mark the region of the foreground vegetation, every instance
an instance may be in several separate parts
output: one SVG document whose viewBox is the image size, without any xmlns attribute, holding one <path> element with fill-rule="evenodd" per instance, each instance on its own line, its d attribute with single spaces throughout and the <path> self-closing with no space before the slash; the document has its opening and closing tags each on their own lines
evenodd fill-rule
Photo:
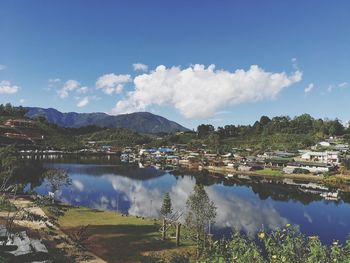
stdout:
<svg viewBox="0 0 350 263">
<path fill-rule="evenodd" d="M 87 249 L 108 262 L 196 262 L 196 244 L 188 240 L 182 240 L 180 247 L 176 247 L 173 240 L 161 241 L 160 236 L 160 221 L 131 216 L 124 216 L 117 213 L 78 207 L 70 207 L 58 220 L 61 229 L 70 236 L 85 235 L 86 239 L 82 239 L 82 245 Z M 247 263 L 255 262 L 260 263 L 280 262 L 297 263 L 306 262 L 311 263 L 350 262 L 350 238 L 342 245 L 336 240 L 329 246 L 322 244 L 317 236 L 305 236 L 294 227 L 287 224 L 284 228 L 270 232 L 266 231 L 261 231 L 252 239 L 235 231 L 231 239 L 214 240 L 208 239 L 198 260 L 200 262 L 224 262 Z M 86 230 L 81 232 L 82 227 Z"/>
<path fill-rule="evenodd" d="M 207 262 L 229 262 L 244 263 L 255 262 L 259 263 L 268 262 L 281 262 L 296 263 L 303 262 L 312 263 L 317 262 L 321 263 L 338 262 L 350 262 L 350 238 L 342 246 L 338 241 L 334 241 L 330 246 L 323 245 L 317 236 L 312 236 L 308 237 L 299 232 L 297 229 L 287 224 L 285 228 L 268 233 L 263 231 L 259 232 L 255 241 L 251 240 L 237 232 L 233 235 L 231 240 L 223 240 L 215 241 L 211 247 L 206 252 L 200 261 Z"/>
</svg>

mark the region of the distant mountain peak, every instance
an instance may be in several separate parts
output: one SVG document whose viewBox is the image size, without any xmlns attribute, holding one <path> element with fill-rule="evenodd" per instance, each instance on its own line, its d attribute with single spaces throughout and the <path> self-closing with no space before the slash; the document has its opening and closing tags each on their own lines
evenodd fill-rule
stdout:
<svg viewBox="0 0 350 263">
<path fill-rule="evenodd" d="M 81 113 L 71 112 L 63 113 L 53 108 L 26 107 L 27 111 L 26 117 L 33 118 L 41 116 L 45 118 L 49 123 L 53 123 L 63 127 L 76 128 L 92 125 L 109 128 L 124 128 L 133 130 L 142 133 L 158 133 L 162 132 L 167 133 L 171 133 L 179 131 L 188 131 L 188 129 L 175 122 L 169 120 L 161 116 L 148 112 L 136 112 L 127 114 L 115 115 L 110 115 L 101 112 L 89 113 Z"/>
</svg>

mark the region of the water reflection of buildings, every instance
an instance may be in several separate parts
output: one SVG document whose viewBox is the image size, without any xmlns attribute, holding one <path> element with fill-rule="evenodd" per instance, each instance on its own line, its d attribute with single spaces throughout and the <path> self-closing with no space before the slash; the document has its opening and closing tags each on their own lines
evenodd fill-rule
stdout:
<svg viewBox="0 0 350 263">
<path fill-rule="evenodd" d="M 276 179 L 266 178 L 259 176 L 237 175 L 231 176 L 219 177 L 221 182 L 225 185 L 238 186 L 243 186 L 243 185 L 251 187 L 254 192 L 259 195 L 260 199 L 265 199 L 270 198 L 277 201 L 286 201 L 291 200 L 298 201 L 304 204 L 308 204 L 314 201 L 318 201 L 324 199 L 331 201 L 340 202 L 341 199 L 348 202 L 350 195 L 346 192 L 341 192 L 327 186 L 313 182 L 307 182 L 284 178 Z M 336 198 L 326 198 L 329 196 L 333 196 L 336 195 Z"/>
</svg>

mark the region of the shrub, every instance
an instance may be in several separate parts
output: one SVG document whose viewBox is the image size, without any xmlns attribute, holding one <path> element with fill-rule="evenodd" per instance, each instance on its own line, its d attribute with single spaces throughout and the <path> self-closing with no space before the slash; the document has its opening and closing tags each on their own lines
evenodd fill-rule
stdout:
<svg viewBox="0 0 350 263">
<path fill-rule="evenodd" d="M 200 262 L 224 262 L 247 263 L 253 262 L 258 263 L 269 262 L 280 262 L 297 263 L 301 262 L 312 263 L 316 262 L 320 263 L 337 262 L 350 262 L 350 238 L 346 241 L 343 247 L 338 241 L 334 241 L 332 245 L 328 246 L 322 244 L 317 236 L 306 236 L 298 231 L 298 229 L 287 224 L 283 229 L 273 231 L 269 233 L 262 231 L 259 232 L 255 241 L 248 238 L 236 232 L 230 240 L 222 240 L 216 241 L 212 244 L 211 248 L 206 250 Z"/>
</svg>

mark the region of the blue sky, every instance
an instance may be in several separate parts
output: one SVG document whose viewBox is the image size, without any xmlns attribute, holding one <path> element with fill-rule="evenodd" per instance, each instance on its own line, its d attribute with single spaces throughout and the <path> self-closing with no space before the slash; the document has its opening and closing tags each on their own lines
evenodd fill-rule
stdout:
<svg viewBox="0 0 350 263">
<path fill-rule="evenodd" d="M 16 105 L 50 107 L 63 111 L 91 112 L 98 111 L 116 114 L 134 111 L 150 111 L 176 121 L 191 128 L 201 123 L 211 123 L 215 125 L 252 123 L 262 115 L 288 115 L 293 116 L 306 112 L 316 117 L 350 120 L 350 73 L 350 1 L 277 1 L 140 1 L 48 1 L 0 0 L 0 103 L 10 102 Z"/>
</svg>

